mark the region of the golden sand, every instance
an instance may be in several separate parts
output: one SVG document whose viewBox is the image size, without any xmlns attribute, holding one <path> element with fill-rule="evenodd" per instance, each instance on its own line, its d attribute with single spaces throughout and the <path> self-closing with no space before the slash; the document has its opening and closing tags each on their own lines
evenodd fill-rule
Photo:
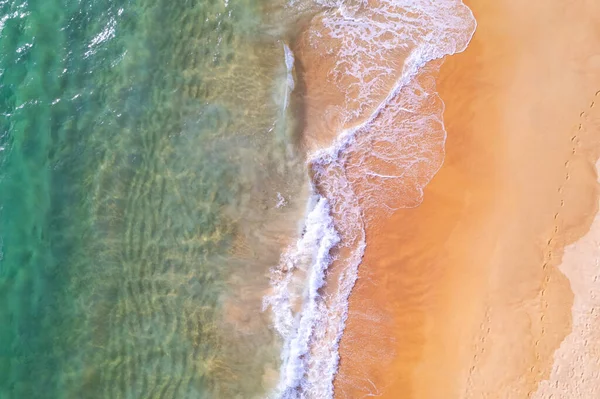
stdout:
<svg viewBox="0 0 600 399">
<path fill-rule="evenodd" d="M 566 247 L 560 269 L 569 280 L 574 296 L 572 330 L 555 353 L 555 359 L 550 377 L 539 385 L 533 398 L 538 399 L 552 398 L 557 399 L 586 398 L 595 398 L 600 397 L 600 257 L 600 214 L 597 214 L 588 233 L 582 238 L 573 244 Z M 600 125 L 596 125 L 594 129 L 599 129 Z"/>
<path fill-rule="evenodd" d="M 600 141 L 600 110 L 600 3 L 590 0 L 575 3 L 569 1 L 467 0 L 478 22 L 478 29 L 466 53 L 447 58 L 439 79 L 439 94 L 446 104 L 445 123 L 448 134 L 445 165 L 425 190 L 423 205 L 399 212 L 367 229 L 368 247 L 350 303 L 350 314 L 340 350 L 341 364 L 335 383 L 336 397 L 435 398 L 525 398 L 530 397 L 593 398 L 593 374 L 584 363 L 593 356 L 578 353 L 586 347 L 598 356 L 599 348 L 577 338 L 587 323 L 573 316 L 572 309 L 579 281 L 580 297 L 592 316 L 594 286 L 581 288 L 582 276 L 597 276 L 598 261 L 593 244 L 600 240 L 597 226 L 583 241 L 566 251 L 576 253 L 561 264 L 565 246 L 581 238 L 589 229 L 599 204 L 595 165 Z M 577 360 L 576 376 L 569 372 Z M 573 384 L 574 377 L 588 383 Z"/>
</svg>

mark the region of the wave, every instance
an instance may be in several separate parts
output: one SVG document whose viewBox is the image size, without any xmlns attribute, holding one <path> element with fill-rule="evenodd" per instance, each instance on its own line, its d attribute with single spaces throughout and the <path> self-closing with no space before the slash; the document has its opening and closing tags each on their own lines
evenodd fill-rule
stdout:
<svg viewBox="0 0 600 399">
<path fill-rule="evenodd" d="M 284 54 L 284 58 L 286 70 L 286 77 L 284 86 L 283 101 L 283 105 L 282 110 L 284 114 L 288 107 L 290 100 L 291 94 L 295 87 L 295 81 L 293 76 L 294 56 L 292 51 L 286 43 L 283 43 Z"/>
<path fill-rule="evenodd" d="M 375 215 L 420 204 L 424 188 L 442 164 L 446 134 L 442 118 L 444 106 L 435 89 L 435 76 L 443 57 L 463 51 L 470 41 L 476 26 L 472 12 L 459 0 L 424 1 L 390 0 L 345 2 L 320 0 L 325 9 L 314 17 L 294 48 L 303 63 L 307 102 L 307 147 L 312 150 L 308 162 L 313 184 L 313 194 L 307 208 L 303 231 L 297 243 L 285 252 L 279 265 L 271 271 L 272 293 L 264 298 L 264 308 L 271 308 L 275 327 L 284 341 L 279 383 L 273 396 L 279 398 L 333 398 L 333 382 L 339 363 L 338 346 L 347 320 L 348 302 L 366 246 L 365 227 Z M 316 123 L 311 132 L 311 121 Z M 323 125 L 319 120 L 330 121 Z"/>
</svg>

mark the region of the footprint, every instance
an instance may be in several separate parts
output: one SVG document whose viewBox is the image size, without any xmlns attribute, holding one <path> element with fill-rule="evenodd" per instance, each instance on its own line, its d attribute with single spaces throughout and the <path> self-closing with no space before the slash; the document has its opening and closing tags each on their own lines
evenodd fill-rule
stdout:
<svg viewBox="0 0 600 399">
<path fill-rule="evenodd" d="M 590 106 L 590 108 L 593 108 L 595 106 L 595 102 L 593 100 Z"/>
<path fill-rule="evenodd" d="M 569 180 L 570 178 L 570 174 L 567 173 L 565 179 L 565 180 Z"/>
<path fill-rule="evenodd" d="M 600 95 L 600 91 L 597 91 L 595 94 L 595 96 L 599 96 Z"/>
<path fill-rule="evenodd" d="M 564 165 L 566 167 L 570 166 L 569 165 L 569 161 L 567 160 Z"/>
<path fill-rule="evenodd" d="M 558 233 L 559 229 L 558 226 L 555 226 L 554 231 L 554 233 Z"/>
<path fill-rule="evenodd" d="M 559 186 L 558 193 L 562 193 L 563 191 L 563 187 L 561 186 L 560 188 Z"/>
<path fill-rule="evenodd" d="M 577 138 L 577 137 L 575 134 L 573 137 L 572 135 L 571 142 L 574 142 Z M 582 127 L 580 124 L 580 129 L 581 131 L 581 127 Z"/>
<path fill-rule="evenodd" d="M 585 112 L 581 112 L 580 115 L 580 117 L 584 117 L 586 115 Z"/>
<path fill-rule="evenodd" d="M 563 200 L 561 200 L 560 205 L 562 207 L 564 207 L 565 201 Z"/>
<path fill-rule="evenodd" d="M 557 220 L 559 216 L 559 213 L 557 213 L 554 215 L 554 219 Z"/>
<path fill-rule="evenodd" d="M 582 124 L 579 124 L 578 129 L 579 130 L 581 131 L 583 127 Z M 571 139 L 574 140 L 574 137 Z"/>
</svg>

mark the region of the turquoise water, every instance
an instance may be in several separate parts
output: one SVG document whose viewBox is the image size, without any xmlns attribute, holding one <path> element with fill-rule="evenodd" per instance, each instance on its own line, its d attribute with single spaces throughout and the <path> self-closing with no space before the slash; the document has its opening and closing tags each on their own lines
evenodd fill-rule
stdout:
<svg viewBox="0 0 600 399">
<path fill-rule="evenodd" d="M 283 44 L 274 34 L 273 24 L 265 24 L 260 0 L 94 0 L 0 0 L 0 398 L 259 398 L 275 384 L 281 346 L 269 325 L 268 316 L 259 312 L 268 268 L 276 264 L 285 239 L 295 227 L 294 199 L 301 193 L 305 178 L 302 157 L 295 152 L 295 127 L 286 108 L 286 71 Z M 290 205 L 283 210 L 275 205 L 283 197 Z"/>
</svg>

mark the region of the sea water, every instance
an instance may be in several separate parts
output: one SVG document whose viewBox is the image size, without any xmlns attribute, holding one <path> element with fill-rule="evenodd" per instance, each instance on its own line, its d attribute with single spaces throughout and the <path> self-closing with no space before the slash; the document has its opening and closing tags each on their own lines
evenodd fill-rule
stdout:
<svg viewBox="0 0 600 399">
<path fill-rule="evenodd" d="M 419 204 L 424 187 L 442 163 L 445 134 L 442 121 L 443 105 L 427 72 L 440 66 L 435 60 L 465 49 L 475 27 L 471 13 L 459 0 L 280 0 L 0 0 L 0 398 L 331 398 L 339 358 L 337 349 L 347 315 L 347 303 L 366 244 L 365 229 L 371 214 Z"/>
<path fill-rule="evenodd" d="M 307 177 L 303 157 L 296 149 L 294 121 L 289 117 L 290 69 L 285 42 L 268 30 L 260 0 L 102 0 L 87 2 L 75 0 L 1 0 L 0 9 L 0 398 L 262 398 L 276 380 L 281 347 L 268 314 L 260 312 L 268 268 L 278 263 L 280 251 L 296 233 L 295 201 L 304 205 Z"/>
</svg>

